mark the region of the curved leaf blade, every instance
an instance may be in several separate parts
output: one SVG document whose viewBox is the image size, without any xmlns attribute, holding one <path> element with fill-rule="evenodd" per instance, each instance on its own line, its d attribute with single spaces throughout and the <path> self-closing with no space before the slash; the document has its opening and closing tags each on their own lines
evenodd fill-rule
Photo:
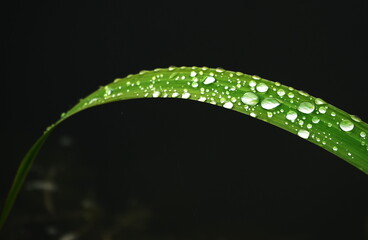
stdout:
<svg viewBox="0 0 368 240">
<path fill-rule="evenodd" d="M 368 175 L 368 124 L 362 121 L 357 117 L 350 114 L 304 92 L 255 76 L 219 69 L 191 67 L 171 67 L 167 69 L 158 69 L 151 71 L 142 71 L 138 74 L 119 79 L 99 89 L 82 100 L 67 112 L 63 114 L 60 120 L 48 128 L 32 147 L 23 159 L 14 180 L 4 205 L 0 218 L 0 230 L 3 225 L 11 209 L 32 164 L 43 144 L 54 128 L 64 120 L 79 112 L 92 107 L 116 101 L 141 98 L 180 98 L 204 102 L 220 106 L 249 115 L 279 127 L 299 136 L 319 146 L 341 158 L 364 172 Z"/>
</svg>

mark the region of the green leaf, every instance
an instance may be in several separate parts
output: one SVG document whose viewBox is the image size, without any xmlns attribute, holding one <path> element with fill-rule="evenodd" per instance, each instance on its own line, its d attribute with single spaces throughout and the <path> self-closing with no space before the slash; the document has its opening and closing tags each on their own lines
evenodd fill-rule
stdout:
<svg viewBox="0 0 368 240">
<path fill-rule="evenodd" d="M 67 112 L 63 114 L 60 120 L 48 128 L 32 147 L 23 159 L 19 167 L 3 208 L 0 218 L 0 230 L 3 225 L 12 207 L 32 164 L 43 144 L 55 127 L 68 118 L 81 111 L 92 107 L 116 101 L 141 98 L 181 98 L 204 102 L 220 106 L 249 115 L 284 129 L 317 145 L 343 159 L 368 175 L 368 125 L 355 116 L 349 114 L 327 103 L 320 98 L 316 98 L 304 92 L 262 78 L 241 73 L 216 69 L 192 67 L 171 67 L 167 69 L 158 69 L 151 71 L 143 71 L 135 75 L 130 75 L 125 78 L 117 79 L 112 83 L 99 89 L 82 100 Z"/>
</svg>

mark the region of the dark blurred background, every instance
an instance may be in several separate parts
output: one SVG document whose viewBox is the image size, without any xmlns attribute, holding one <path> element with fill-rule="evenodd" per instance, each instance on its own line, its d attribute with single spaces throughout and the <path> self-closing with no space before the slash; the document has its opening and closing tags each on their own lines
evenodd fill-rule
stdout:
<svg viewBox="0 0 368 240">
<path fill-rule="evenodd" d="M 368 239 L 368 177 L 339 158 L 292 134 L 242 114 L 207 104 L 177 99 L 146 99 L 120 102 L 94 108 L 76 115 L 60 126 L 45 145 L 33 167 L 6 226 L 0 235 L 0 239 L 56 239 L 60 240 L 95 239 L 111 240 L 116 239 L 207 239 L 224 240 L 247 239 L 342 239 L 359 240 Z M 179 2 L 166 3 L 135 1 L 18 1 L 2 7 L 3 27 L 1 31 L 4 41 L 2 55 L 5 65 L 2 71 L 2 152 L 0 172 L 0 202 L 1 206 L 20 160 L 46 127 L 58 119 L 61 113 L 73 106 L 79 99 L 116 78 L 140 71 L 173 65 L 217 67 L 261 76 L 305 91 L 368 121 L 367 96 L 367 1 L 296 1 L 285 3 L 278 1 L 243 1 L 239 3 L 224 2 L 208 4 Z"/>
</svg>

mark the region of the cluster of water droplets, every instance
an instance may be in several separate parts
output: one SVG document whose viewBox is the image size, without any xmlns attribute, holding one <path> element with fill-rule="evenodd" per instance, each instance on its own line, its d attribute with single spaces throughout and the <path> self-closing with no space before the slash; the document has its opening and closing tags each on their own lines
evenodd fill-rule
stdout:
<svg viewBox="0 0 368 240">
<path fill-rule="evenodd" d="M 131 98 L 175 98 L 190 99 L 217 105 L 227 108 L 247 113 L 251 116 L 267 121 L 293 132 L 302 138 L 307 139 L 325 147 L 330 147 L 333 152 L 344 148 L 343 143 L 332 135 L 331 131 L 325 132 L 321 126 L 326 126 L 337 131 L 358 135 L 362 145 L 368 149 L 366 142 L 366 132 L 355 129 L 355 123 L 360 121 L 358 117 L 342 114 L 329 105 L 320 98 L 315 98 L 304 92 L 296 90 L 291 87 L 284 86 L 277 82 L 271 82 L 254 75 L 253 76 L 237 72 L 226 71 L 220 68 L 212 69 L 205 67 L 170 67 L 166 69 L 156 69 L 152 71 L 142 71 L 136 75 L 129 75 L 123 79 L 116 79 L 114 83 L 100 88 L 100 93 L 84 100 L 84 108 L 110 101 Z M 346 150 L 347 155 L 354 159 L 354 155 Z"/>
</svg>

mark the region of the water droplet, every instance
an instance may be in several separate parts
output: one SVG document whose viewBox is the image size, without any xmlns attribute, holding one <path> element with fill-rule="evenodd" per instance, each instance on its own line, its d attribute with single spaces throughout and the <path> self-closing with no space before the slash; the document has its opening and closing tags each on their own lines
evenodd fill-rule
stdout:
<svg viewBox="0 0 368 240">
<path fill-rule="evenodd" d="M 352 115 L 351 114 L 351 119 L 357 122 L 361 122 L 361 120 L 358 116 Z"/>
<path fill-rule="evenodd" d="M 286 120 L 287 119 L 291 121 L 294 121 L 297 117 L 298 116 L 296 112 L 292 110 L 288 111 L 288 112 L 286 116 Z"/>
<path fill-rule="evenodd" d="M 179 96 L 179 93 L 175 92 L 173 93 L 172 94 L 173 99 L 174 98 Z"/>
<path fill-rule="evenodd" d="M 362 131 L 360 134 L 361 137 L 364 138 L 366 137 L 366 133 Z"/>
<path fill-rule="evenodd" d="M 340 127 L 342 130 L 347 132 L 352 130 L 354 128 L 354 124 L 349 120 L 345 120 L 347 119 L 343 120 L 340 123 Z"/>
<path fill-rule="evenodd" d="M 223 108 L 224 107 L 228 109 L 232 109 L 233 107 L 233 103 L 231 102 L 227 102 L 223 104 Z"/>
<path fill-rule="evenodd" d="M 190 85 L 195 88 L 198 87 L 199 84 L 196 82 L 194 82 Z"/>
<path fill-rule="evenodd" d="M 105 94 L 103 95 L 107 96 L 110 95 L 112 91 L 110 87 L 108 86 L 103 87 L 105 88 Z"/>
<path fill-rule="evenodd" d="M 158 91 L 154 91 L 156 92 L 153 92 L 152 96 L 155 98 L 159 97 L 161 94 L 162 93 Z"/>
<path fill-rule="evenodd" d="M 321 120 L 317 117 L 315 116 L 312 118 L 312 122 L 316 124 Z"/>
<path fill-rule="evenodd" d="M 315 108 L 314 104 L 313 104 L 309 102 L 303 102 L 299 105 L 298 109 L 299 111 L 304 113 L 309 114 L 313 112 Z"/>
<path fill-rule="evenodd" d="M 191 77 L 194 77 L 198 74 L 194 71 L 192 71 L 190 74 Z"/>
<path fill-rule="evenodd" d="M 216 80 L 214 77 L 210 76 L 208 76 L 204 81 L 203 83 L 207 85 L 210 84 L 214 83 Z"/>
<path fill-rule="evenodd" d="M 332 149 L 334 150 L 332 151 L 337 151 L 339 149 L 335 146 L 334 145 Z"/>
<path fill-rule="evenodd" d="M 320 98 L 316 98 L 315 100 L 315 104 L 317 105 L 321 105 L 326 104 L 326 102 Z"/>
<path fill-rule="evenodd" d="M 285 89 L 278 89 L 277 94 L 281 97 L 285 95 L 286 94 L 284 90 Z"/>
<path fill-rule="evenodd" d="M 280 105 L 280 103 L 277 99 L 273 98 L 264 98 L 266 99 L 262 100 L 261 104 L 262 108 L 266 109 L 267 110 L 273 109 Z"/>
<path fill-rule="evenodd" d="M 257 114 L 253 112 L 252 113 L 251 111 L 250 116 L 255 118 L 256 116 L 257 118 Z"/>
<path fill-rule="evenodd" d="M 256 88 L 258 92 L 266 92 L 268 90 L 268 86 L 264 83 L 259 83 Z"/>
<path fill-rule="evenodd" d="M 255 75 L 253 75 L 252 78 L 256 80 L 262 79 L 258 76 L 256 75 Z"/>
<path fill-rule="evenodd" d="M 335 114 L 337 113 L 333 112 L 332 111 L 331 116 L 335 117 L 337 115 Z"/>
<path fill-rule="evenodd" d="M 244 104 L 253 106 L 257 104 L 258 104 L 259 100 L 258 96 L 252 92 L 246 92 L 241 98 L 241 100 Z"/>
<path fill-rule="evenodd" d="M 191 94 L 187 92 L 186 92 L 182 94 L 182 98 L 184 99 L 188 99 L 189 98 Z"/>
<path fill-rule="evenodd" d="M 257 83 L 255 81 L 251 80 L 249 83 L 250 88 L 251 87 L 255 87 Z"/>
<path fill-rule="evenodd" d="M 205 102 L 206 101 L 206 97 L 201 96 L 198 100 L 198 101 Z"/>
<path fill-rule="evenodd" d="M 309 131 L 302 129 L 300 129 L 297 134 L 299 134 L 297 135 L 305 139 L 308 139 L 310 134 Z"/>
<path fill-rule="evenodd" d="M 327 108 L 322 106 L 322 107 L 319 108 L 319 112 L 322 114 L 326 113 L 327 109 Z"/>
<path fill-rule="evenodd" d="M 290 92 L 288 94 L 289 99 L 290 98 L 294 98 L 294 93 Z"/>
</svg>

